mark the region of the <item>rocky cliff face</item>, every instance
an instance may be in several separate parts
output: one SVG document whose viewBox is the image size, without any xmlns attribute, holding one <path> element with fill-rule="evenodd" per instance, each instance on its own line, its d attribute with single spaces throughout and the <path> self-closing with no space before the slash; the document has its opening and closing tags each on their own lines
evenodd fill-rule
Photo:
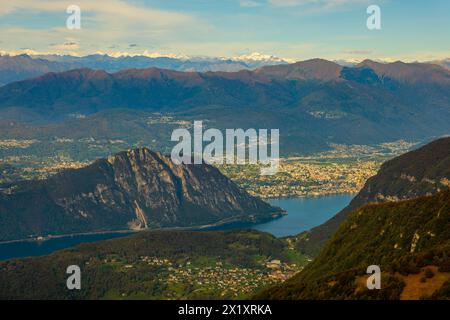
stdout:
<svg viewBox="0 0 450 320">
<path fill-rule="evenodd" d="M 144 148 L 120 153 L 105 159 L 101 159 L 84 168 L 64 171 L 44 181 L 32 181 L 20 185 L 17 191 L 10 195 L 0 195 L 0 240 L 14 239 L 39 235 L 99 231 L 104 230 L 157 228 L 164 227 L 189 227 L 236 220 L 255 221 L 268 220 L 281 214 L 281 209 L 273 207 L 259 199 L 251 196 L 223 175 L 214 167 L 207 165 L 174 165 L 169 158 Z"/>
<path fill-rule="evenodd" d="M 442 138 L 414 151 L 405 154 L 385 163 L 381 168 L 377 175 L 369 179 L 363 188 L 347 207 L 325 223 L 311 230 L 300 235 L 300 239 L 298 243 L 299 249 L 303 252 L 312 255 L 316 255 L 324 244 L 338 228 L 341 223 L 346 220 L 349 213 L 360 207 L 370 203 L 380 203 L 411 199 L 423 196 L 435 194 L 450 187 L 450 138 Z"/>
</svg>

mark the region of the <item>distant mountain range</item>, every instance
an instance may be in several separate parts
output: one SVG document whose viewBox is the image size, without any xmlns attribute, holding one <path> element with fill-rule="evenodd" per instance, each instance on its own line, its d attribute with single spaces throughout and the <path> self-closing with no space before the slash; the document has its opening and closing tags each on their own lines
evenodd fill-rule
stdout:
<svg viewBox="0 0 450 320">
<path fill-rule="evenodd" d="M 312 263 L 297 275 L 280 285 L 262 292 L 257 298 L 262 299 L 416 299 L 424 298 L 450 299 L 450 138 L 436 141 L 418 150 L 409 153 L 387 162 L 376 176 L 370 179 L 365 186 L 348 207 L 327 223 L 314 229 L 306 237 L 304 243 L 328 240 Z M 366 283 L 367 275 L 366 270 L 369 265 L 378 265 L 382 270 L 382 279 L 381 290 L 367 290 Z"/>
<path fill-rule="evenodd" d="M 351 67 L 345 67 L 330 61 L 315 59 L 291 64 L 277 65 L 235 72 L 182 72 L 155 68 L 126 70 L 110 73 L 102 70 L 80 69 L 48 74 L 35 78 L 9 84 L 0 88 L 0 120 L 32 119 L 38 117 L 53 121 L 65 120 L 78 113 L 86 117 L 98 112 L 119 108 L 150 112 L 170 113 L 190 119 L 204 119 L 210 121 L 210 125 L 220 129 L 232 126 L 238 128 L 280 128 L 282 154 L 288 154 L 321 150 L 326 149 L 329 143 L 368 144 L 404 139 L 417 140 L 440 136 L 450 133 L 450 72 L 438 65 L 415 63 L 410 64 L 399 62 L 384 64 L 368 60 Z"/>
<path fill-rule="evenodd" d="M 325 223 L 309 231 L 302 233 L 297 244 L 299 250 L 304 253 L 310 255 L 317 255 L 326 242 L 346 219 L 351 212 L 367 204 L 388 202 L 405 200 L 435 194 L 450 187 L 450 138 L 442 138 L 418 149 L 400 156 L 384 163 L 378 173 L 373 177 L 368 180 L 363 188 L 347 207 Z"/>
<path fill-rule="evenodd" d="M 120 55 L 94 54 L 83 56 L 79 56 L 48 54 L 40 54 L 30 55 L 26 54 L 14 55 L 0 55 L 0 86 L 13 82 L 43 75 L 49 72 L 60 72 L 75 69 L 86 68 L 106 71 L 110 73 L 128 69 L 141 69 L 152 68 L 168 69 L 178 71 L 204 72 L 213 71 L 236 72 L 242 70 L 252 70 L 270 65 L 276 65 L 292 63 L 292 61 L 274 56 L 262 54 L 256 52 L 229 58 L 219 57 L 184 56 L 144 55 Z M 447 69 L 450 69 L 450 59 L 444 59 L 442 60 L 435 60 L 427 63 L 439 65 Z M 335 63 L 347 67 L 356 66 L 358 62 L 342 60 L 336 60 Z M 377 61 L 383 63 L 383 61 Z"/>
<path fill-rule="evenodd" d="M 214 167 L 207 165 L 174 165 L 169 158 L 144 148 L 120 153 L 105 159 L 101 159 L 84 168 L 63 171 L 45 180 L 29 181 L 15 185 L 12 194 L 0 193 L 0 241 L 40 236 L 114 230 L 134 230 L 170 227 L 189 227 L 236 221 L 259 222 L 276 218 L 282 214 L 282 209 L 271 206 L 258 198 L 251 196 L 223 175 Z"/>
<path fill-rule="evenodd" d="M 111 56 L 104 54 L 96 54 L 79 57 L 67 55 L 29 55 L 25 54 L 13 56 L 5 55 L 0 55 L 0 86 L 13 82 L 39 76 L 49 72 L 58 72 L 82 68 L 87 68 L 104 70 L 108 72 L 115 72 L 127 69 L 142 69 L 151 67 L 181 71 L 195 71 L 199 72 L 214 71 L 225 71 L 229 72 L 242 70 L 253 69 L 267 65 L 278 64 L 283 64 L 288 62 L 276 57 L 254 53 L 233 58 L 186 57 L 182 58 L 174 57 L 150 57 L 142 55 L 126 56 Z"/>
</svg>

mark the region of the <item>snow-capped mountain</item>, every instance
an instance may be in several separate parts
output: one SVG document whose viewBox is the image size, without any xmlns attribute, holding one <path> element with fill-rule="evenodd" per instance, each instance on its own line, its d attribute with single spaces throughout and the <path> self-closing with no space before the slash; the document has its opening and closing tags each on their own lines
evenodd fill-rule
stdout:
<svg viewBox="0 0 450 320">
<path fill-rule="evenodd" d="M 139 69 L 155 67 L 155 68 L 168 69 L 179 71 L 195 71 L 199 72 L 216 71 L 235 72 L 241 70 L 250 70 L 268 65 L 285 64 L 289 61 L 273 56 L 256 53 L 231 58 L 225 57 L 189 56 L 185 55 L 167 54 L 145 51 L 139 54 L 123 52 L 99 53 L 83 56 L 48 54 L 29 54 L 9 55 L 4 52 L 0 57 L 0 85 L 42 75 L 49 72 L 59 72 L 72 69 L 83 68 L 100 69 L 109 72 L 114 72 L 126 69 Z"/>
</svg>

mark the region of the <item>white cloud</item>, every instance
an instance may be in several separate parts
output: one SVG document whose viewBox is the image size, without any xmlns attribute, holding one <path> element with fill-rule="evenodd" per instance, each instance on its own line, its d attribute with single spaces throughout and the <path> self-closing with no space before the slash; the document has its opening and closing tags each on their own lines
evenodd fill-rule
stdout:
<svg viewBox="0 0 450 320">
<path fill-rule="evenodd" d="M 54 23 L 51 27 L 43 28 L 20 27 L 12 25 L 2 28 L 0 37 L 5 44 L 14 44 L 15 48 L 32 46 L 42 51 L 47 50 L 57 50 L 83 53 L 108 47 L 113 43 L 119 43 L 124 44 L 135 43 L 144 48 L 167 41 L 167 39 L 175 40 L 189 36 L 198 37 L 209 31 L 211 27 L 203 21 L 192 15 L 173 11 L 156 9 L 145 6 L 140 6 L 121 0 L 96 1 L 90 0 L 62 1 L 58 0 L 14 0 L 14 1 L 0 1 L 0 16 L 19 12 L 27 14 L 39 13 L 41 17 L 46 13 L 52 15 L 46 21 Z M 65 25 L 65 19 L 70 16 L 66 12 L 67 7 L 72 4 L 77 4 L 81 9 L 81 30 L 68 30 Z M 54 18 L 55 14 L 62 16 Z M 73 41 L 66 41 L 70 37 Z M 20 21 L 18 25 L 24 25 Z"/>
<path fill-rule="evenodd" d="M 66 41 L 62 43 L 51 44 L 50 47 L 53 49 L 61 51 L 65 51 L 70 50 L 75 51 L 79 49 L 80 48 L 79 43 L 75 40 L 70 38 Z"/>
<path fill-rule="evenodd" d="M 129 29 L 140 30 L 150 30 L 154 32 L 167 32 L 201 24 L 194 16 L 188 14 L 133 5 L 121 0 L 96 1 L 88 0 L 75 0 L 76 3 L 81 9 L 82 26 L 88 24 L 92 32 L 99 30 L 103 30 L 107 28 L 116 32 L 126 33 Z M 0 2 L 0 15 L 29 11 L 43 13 L 60 13 L 62 18 L 60 21 L 65 21 L 65 18 L 69 16 L 66 12 L 67 7 L 72 3 L 66 1 L 48 0 L 15 0 L 13 1 L 4 1 Z"/>
<path fill-rule="evenodd" d="M 100 22 L 107 20 L 113 20 L 118 23 L 142 23 L 151 26 L 169 27 L 170 26 L 179 26 L 187 23 L 191 23 L 195 21 L 194 17 L 187 14 L 169 11 L 153 9 L 151 8 L 133 5 L 121 0 L 108 0 L 108 2 L 87 0 L 77 0 L 76 3 L 81 9 L 83 18 L 83 13 L 93 14 L 96 20 Z M 2 1 L 0 4 L 0 14 L 2 15 L 20 11 L 52 12 L 59 12 L 66 17 L 66 8 L 72 3 L 66 1 L 54 0 L 15 0 L 13 1 Z"/>
<path fill-rule="evenodd" d="M 248 8 L 254 7 L 258 7 L 263 5 L 263 3 L 259 1 L 251 0 L 240 0 L 240 6 L 243 7 L 250 7 Z"/>
</svg>

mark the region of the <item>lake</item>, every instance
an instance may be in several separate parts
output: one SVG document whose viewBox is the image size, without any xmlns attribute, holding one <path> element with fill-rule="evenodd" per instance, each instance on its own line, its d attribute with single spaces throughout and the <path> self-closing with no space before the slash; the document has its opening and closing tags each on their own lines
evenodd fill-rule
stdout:
<svg viewBox="0 0 450 320">
<path fill-rule="evenodd" d="M 268 201 L 273 205 L 278 206 L 286 210 L 289 214 L 278 219 L 269 222 L 256 225 L 250 225 L 241 223 L 237 223 L 210 228 L 207 230 L 228 230 L 235 229 L 250 228 L 270 233 L 278 237 L 294 235 L 321 224 L 333 216 L 350 202 L 354 195 L 345 194 L 337 195 L 318 197 L 274 199 Z M 47 255 L 55 251 L 74 246 L 78 244 L 105 240 L 125 236 L 128 234 L 120 233 L 106 233 L 102 234 L 82 235 L 50 239 L 45 241 L 28 241 L 0 244 L 0 260 L 4 260 L 12 258 Z"/>
<path fill-rule="evenodd" d="M 279 237 L 298 234 L 300 232 L 308 230 L 325 222 L 332 217 L 342 209 L 348 205 L 355 195 L 344 194 L 340 195 L 336 195 L 323 197 L 296 198 L 286 199 L 275 199 L 269 202 L 273 205 L 278 206 L 284 209 L 288 212 L 288 215 L 276 220 L 257 226 L 256 229 L 274 234 L 275 236 Z"/>
<path fill-rule="evenodd" d="M 55 238 L 42 241 L 24 241 L 0 244 L 0 260 L 32 256 L 40 256 L 49 254 L 55 251 L 75 246 L 81 243 L 86 243 L 93 242 L 121 237 L 128 235 L 127 233 L 101 233 L 103 234 L 80 235 Z"/>
<path fill-rule="evenodd" d="M 281 207 L 287 211 L 288 215 L 282 217 L 265 223 L 254 225 L 239 223 L 234 223 L 224 226 L 211 227 L 207 230 L 224 230 L 248 228 L 254 229 L 270 233 L 278 237 L 290 236 L 308 230 L 325 222 L 350 203 L 354 196 L 351 194 L 341 194 L 330 196 L 293 198 L 271 199 L 267 201 L 275 206 Z"/>
</svg>

